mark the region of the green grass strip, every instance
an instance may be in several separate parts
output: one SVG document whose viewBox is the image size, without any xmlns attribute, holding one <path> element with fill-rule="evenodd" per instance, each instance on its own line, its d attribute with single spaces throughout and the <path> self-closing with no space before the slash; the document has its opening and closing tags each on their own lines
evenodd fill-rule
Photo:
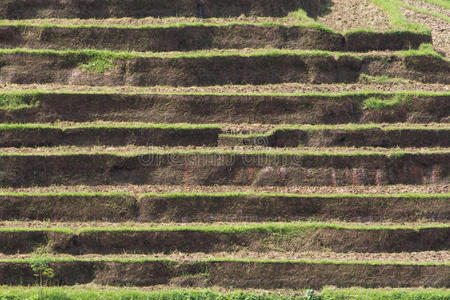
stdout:
<svg viewBox="0 0 450 300">
<path fill-rule="evenodd" d="M 101 124 L 85 125 L 65 126 L 61 126 L 42 124 L 16 124 L 2 123 L 0 126 L 0 130 L 15 130 L 38 129 L 47 129 L 60 130 L 64 131 L 74 129 L 150 129 L 173 130 L 200 130 L 217 129 L 221 129 L 220 125 L 200 124 L 134 124 L 120 124 L 116 125 L 112 124 Z"/>
<path fill-rule="evenodd" d="M 446 15 L 433 11 L 421 8 L 407 3 L 399 0 L 395 0 L 393 1 L 398 1 L 398 4 L 403 7 L 417 12 L 423 14 L 442 19 L 443 20 L 450 23 L 450 18 Z M 438 3 L 445 3 L 440 0 L 428 0 L 428 3 L 432 1 Z M 446 4 L 450 7 L 450 2 L 447 1 Z M 390 0 L 388 1 L 392 1 L 394 0 Z"/>
<path fill-rule="evenodd" d="M 221 130 L 225 124 L 172 124 L 168 123 L 136 124 L 92 124 L 68 126 L 61 126 L 48 124 L 20 123 L 0 123 L 0 130 L 8 131 L 9 130 L 58 130 L 65 131 L 73 129 L 96 129 L 100 130 L 107 129 L 145 129 L 168 130 L 207 130 L 214 129 Z M 448 127 L 441 126 L 437 127 L 427 126 L 416 126 L 414 125 L 398 127 L 392 126 L 383 126 L 375 124 L 362 125 L 356 124 L 346 124 L 344 125 L 282 125 L 264 133 L 238 134 L 222 134 L 220 136 L 238 138 L 249 138 L 273 135 L 276 131 L 288 131 L 292 130 L 313 131 L 352 130 L 356 130 L 361 131 L 365 130 L 378 129 L 385 131 L 423 130 L 432 132 L 439 131 L 446 131 L 450 130 L 450 126 Z"/>
<path fill-rule="evenodd" d="M 408 22 L 403 15 L 400 8 L 403 6 L 404 2 L 400 0 L 370 0 L 379 6 L 387 12 L 389 16 L 391 22 L 394 26 L 412 31 L 423 33 L 430 34 L 430 29 L 421 24 Z"/>
<path fill-rule="evenodd" d="M 294 295 L 289 293 L 285 295 L 268 291 L 263 293 L 249 292 L 236 290 L 227 292 L 219 292 L 206 289 L 177 289 L 150 291 L 144 291 L 136 289 L 126 288 L 102 288 L 104 289 L 59 287 L 54 288 L 48 287 L 41 288 L 35 287 L 0 287 L 0 299 L 5 300 L 34 300 L 38 299 L 55 300 L 342 300 L 346 299 L 359 300 L 442 300 L 450 299 L 450 290 L 441 289 L 347 289 L 325 288 L 321 291 L 306 290 L 296 291 Z"/>
<path fill-rule="evenodd" d="M 421 0 L 427 3 L 442 7 L 443 8 L 449 10 L 450 10 L 450 1 L 448 0 Z"/>
<path fill-rule="evenodd" d="M 266 137 L 271 136 L 280 131 L 293 131 L 298 130 L 310 132 L 319 131 L 331 131 L 335 130 L 356 131 L 361 131 L 377 129 L 384 131 L 396 131 L 419 130 L 428 132 L 445 131 L 450 130 L 450 126 L 448 127 L 438 127 L 416 126 L 413 125 L 405 127 L 386 126 L 384 127 L 379 125 L 373 124 L 366 125 L 352 124 L 346 125 L 289 125 L 285 126 L 285 125 L 277 127 L 267 132 L 261 133 L 239 134 L 220 134 L 221 137 L 227 137 L 231 138 L 244 139 L 260 137 Z"/>
<path fill-rule="evenodd" d="M 196 261 L 196 263 L 206 263 L 210 262 L 215 263 L 225 262 L 248 263 L 275 264 L 317 264 L 340 265 L 362 265 L 383 266 L 387 265 L 392 266 L 439 266 L 446 267 L 450 266 L 450 262 L 398 262 L 376 261 L 365 261 L 347 260 L 343 261 L 325 260 L 312 260 L 308 259 L 290 260 L 266 259 L 255 259 L 213 258 L 211 259 L 201 259 Z M 82 258 L 66 256 L 53 256 L 49 255 L 45 257 L 48 263 L 69 262 L 106 262 L 129 263 L 138 263 L 165 262 L 168 264 L 175 265 L 180 264 L 180 262 L 164 258 L 154 258 L 150 257 L 136 258 L 107 257 L 97 258 Z M 31 257 L 29 258 L 0 259 L 0 263 L 27 264 L 37 261 Z M 190 261 L 189 264 L 193 264 Z"/>
<path fill-rule="evenodd" d="M 273 233 L 284 234 L 288 234 L 306 230 L 332 229 L 341 230 L 370 231 L 369 230 L 385 231 L 394 230 L 414 230 L 416 231 L 424 229 L 446 229 L 450 228 L 450 224 L 442 224 L 402 225 L 365 225 L 338 223 L 316 222 L 293 222 L 289 223 L 283 222 L 273 222 L 269 223 L 263 223 L 232 225 L 188 225 L 184 224 L 178 225 L 158 225 L 151 227 L 134 227 L 130 226 L 106 227 L 86 227 L 78 229 L 58 227 L 52 228 L 33 228 L 11 227 L 1 227 L 0 232 L 37 232 L 41 231 L 48 232 L 56 232 L 74 234 L 104 232 L 174 232 L 191 232 L 228 233 L 232 234 L 247 233 L 264 233 L 269 234 Z"/>
<path fill-rule="evenodd" d="M 435 52 L 431 52 L 428 47 L 424 50 L 420 50 L 396 51 L 389 54 L 354 54 L 347 52 L 337 52 L 318 50 L 288 50 L 270 49 L 266 50 L 262 49 L 255 50 L 248 53 L 243 53 L 232 51 L 219 52 L 210 50 L 203 50 L 183 53 L 183 52 L 168 53 L 156 52 L 128 52 L 90 49 L 86 50 L 62 50 L 40 49 L 17 48 L 11 49 L 0 49 L 0 55 L 21 54 L 25 54 L 51 56 L 70 56 L 76 59 L 97 59 L 95 60 L 120 59 L 147 58 L 168 58 L 172 59 L 181 58 L 199 58 L 222 57 L 258 57 L 262 56 L 269 57 L 292 56 L 311 57 L 332 57 L 337 58 L 342 57 L 351 57 L 357 59 L 363 59 L 367 57 L 383 57 L 396 55 L 400 57 L 411 56 L 435 56 L 447 61 L 448 59 Z"/>
</svg>

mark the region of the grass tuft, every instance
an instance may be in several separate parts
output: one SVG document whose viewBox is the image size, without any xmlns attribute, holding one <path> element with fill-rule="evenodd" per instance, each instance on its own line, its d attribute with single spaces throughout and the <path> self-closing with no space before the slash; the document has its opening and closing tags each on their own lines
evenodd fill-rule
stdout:
<svg viewBox="0 0 450 300">
<path fill-rule="evenodd" d="M 382 110 L 398 106 L 406 106 L 411 102 L 412 98 L 411 96 L 407 95 L 397 95 L 390 99 L 382 99 L 374 97 L 371 97 L 363 101 L 363 108 L 367 110 Z"/>
</svg>

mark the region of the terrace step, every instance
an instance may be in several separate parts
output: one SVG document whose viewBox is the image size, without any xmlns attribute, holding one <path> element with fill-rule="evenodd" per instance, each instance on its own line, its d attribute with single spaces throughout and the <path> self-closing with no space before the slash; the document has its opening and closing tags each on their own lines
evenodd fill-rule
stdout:
<svg viewBox="0 0 450 300">
<path fill-rule="evenodd" d="M 277 128 L 267 133 L 259 134 L 236 135 L 232 134 L 222 134 L 219 138 L 218 144 L 229 146 L 250 145 L 274 147 L 323 147 L 332 146 L 355 147 L 410 147 L 435 146 L 450 147 L 450 128 L 440 127 L 433 129 L 431 127 L 425 128 L 413 128 L 395 126 L 391 127 L 363 127 L 360 128 L 353 126 L 348 127 L 344 126 L 317 126 L 290 128 Z"/>
<path fill-rule="evenodd" d="M 262 84 L 295 82 L 300 83 L 353 83 L 358 81 L 361 75 L 384 76 L 411 79 L 426 83 L 438 83 L 449 84 L 450 60 L 435 55 L 412 51 L 404 52 L 360 54 L 351 54 L 315 51 L 288 50 L 282 51 L 267 50 L 249 51 L 244 54 L 236 50 L 204 52 L 160 53 L 145 53 L 111 52 L 95 50 L 60 51 L 42 50 L 13 49 L 0 51 L 0 83 L 11 84 L 51 83 L 77 85 L 100 85 L 109 86 L 120 85 L 143 86 L 167 85 L 174 86 L 199 86 L 233 84 Z"/>
<path fill-rule="evenodd" d="M 436 287 L 449 288 L 450 266 L 446 263 L 406 263 L 359 261 L 277 260 L 231 259 L 203 259 L 199 258 L 190 261 L 174 260 L 167 260 L 164 256 L 159 258 L 130 258 L 121 256 L 105 258 L 84 258 L 56 257 L 49 262 L 55 274 L 48 284 L 67 285 L 95 283 L 105 285 L 149 286 L 161 284 L 167 284 L 174 287 L 197 286 L 203 287 L 218 286 L 230 288 L 295 289 L 310 288 L 319 289 L 326 285 L 332 285 L 338 287 L 349 287 L 353 286 L 368 287 Z M 0 261 L 0 283 L 10 285 L 30 285 L 35 283 L 36 279 L 30 265 L 33 259 L 10 259 L 6 258 Z"/>
<path fill-rule="evenodd" d="M 9 19 L 44 18 L 91 18 L 128 17 L 135 17 L 139 18 L 151 16 L 157 17 L 174 16 L 193 16 L 203 18 L 237 16 L 243 15 L 254 16 L 285 16 L 290 12 L 302 9 L 306 11 L 310 16 L 317 16 L 326 4 L 326 1 L 307 0 L 301 1 L 280 0 L 275 3 L 273 0 L 226 0 L 218 2 L 211 0 L 205 0 L 201 2 L 190 0 L 174 0 L 169 3 L 163 0 L 156 0 L 151 2 L 136 0 L 127 1 L 117 0 L 108 1 L 102 0 L 71 0 L 67 1 L 61 0 L 38 0 L 31 3 L 26 0 L 13 0 L 0 3 L 0 18 Z"/>
<path fill-rule="evenodd" d="M 223 131 L 218 126 L 204 125 L 194 126 L 186 124 L 176 126 L 160 124 L 145 124 L 139 125 L 133 124 L 99 125 L 89 124 L 67 127 L 47 125 L 0 125 L 0 147 L 23 147 L 71 145 L 78 146 L 101 145 L 124 146 L 128 145 L 157 146 L 217 146 L 219 133 Z"/>
<path fill-rule="evenodd" d="M 109 22 L 115 24 L 115 20 L 104 20 L 86 25 L 71 25 L 71 20 L 60 20 L 61 24 L 42 24 L 24 25 L 23 22 L 4 22 L 0 27 L 0 48 L 66 49 L 102 49 L 128 51 L 188 51 L 204 49 L 233 49 L 256 48 L 299 49 L 340 51 L 402 50 L 417 49 L 424 43 L 431 43 L 431 35 L 422 33 L 404 31 L 380 33 L 368 32 L 351 32 L 343 34 L 311 25 L 292 25 L 255 23 L 231 22 L 225 20 L 221 23 L 207 23 L 203 22 L 187 23 L 175 23 L 162 25 L 147 23 L 145 27 L 108 25 Z M 372 42 L 366 44 L 367 39 Z"/>
<path fill-rule="evenodd" d="M 280 223 L 245 225 L 240 224 L 226 225 L 201 225 L 189 226 L 178 224 L 167 226 L 143 226 L 135 227 L 131 224 L 126 227 L 88 227 L 78 224 L 79 229 L 75 231 L 66 223 L 60 225 L 56 224 L 57 228 L 29 228 L 3 227 L 0 231 L 0 253 L 11 254 L 29 253 L 40 247 L 48 247 L 52 252 L 78 255 L 83 254 L 119 254 L 124 253 L 147 254 L 179 252 L 198 253 L 231 252 L 235 251 L 264 252 L 295 252 L 320 251 L 324 249 L 334 252 L 381 252 L 385 253 L 398 252 L 441 251 L 450 248 L 450 225 L 419 225 L 385 226 L 374 223 L 370 225 L 360 225 L 324 223 L 307 223 Z"/>
<path fill-rule="evenodd" d="M 333 189 L 321 190 L 312 187 L 293 194 L 294 190 L 280 192 L 266 191 L 256 188 L 246 192 L 237 192 L 243 188 L 229 188 L 228 192 L 216 192 L 199 187 L 197 192 L 181 192 L 183 187 L 174 188 L 164 187 L 169 193 L 148 191 L 158 191 L 158 187 L 145 190 L 145 187 L 123 187 L 124 191 L 113 193 L 97 192 L 94 187 L 75 190 L 64 186 L 50 192 L 46 189 L 0 192 L 0 221 L 27 220 L 74 221 L 85 222 L 89 221 L 130 222 L 246 222 L 316 220 L 324 221 L 335 220 L 358 222 L 386 221 L 403 222 L 428 222 L 435 221 L 448 222 L 450 215 L 450 194 L 395 194 L 395 190 L 390 190 L 391 194 L 342 194 L 342 190 L 335 194 L 323 194 L 335 192 Z M 132 194 L 129 190 L 142 189 L 141 194 Z M 117 186 L 105 188 L 100 190 L 121 189 Z M 316 193 L 314 194 L 300 194 L 307 191 Z M 360 188 L 360 190 L 367 192 L 370 188 Z M 443 191 L 449 187 L 442 186 Z"/>
<path fill-rule="evenodd" d="M 84 88 L 80 91 L 55 91 L 25 90 L 14 92 L 5 91 L 0 96 L 2 104 L 0 108 L 0 123 L 40 123 L 60 121 L 85 122 L 97 121 L 167 123 L 242 123 L 287 124 L 333 124 L 356 123 L 390 123 L 407 122 L 411 123 L 450 122 L 450 93 L 442 85 L 436 88 L 442 88 L 442 92 L 383 92 L 377 91 L 334 93 L 274 94 L 266 93 L 227 93 L 218 88 L 219 92 L 192 92 L 132 90 L 124 92 L 120 90 L 91 90 Z"/>
<path fill-rule="evenodd" d="M 131 184 L 194 185 L 206 185 L 281 186 L 314 185 L 321 186 L 408 184 L 449 183 L 448 163 L 450 154 L 449 150 L 427 151 L 423 150 L 387 151 L 378 149 L 355 152 L 328 148 L 324 151 L 319 148 L 312 152 L 292 151 L 236 151 L 224 149 L 210 150 L 185 150 L 167 151 L 136 147 L 116 148 L 59 148 L 21 149 L 19 154 L 16 147 L 10 152 L 3 150 L 0 160 L 0 182 L 2 187 L 15 187 L 61 185 Z"/>
<path fill-rule="evenodd" d="M 62 126 L 47 124 L 0 124 L 0 147 L 69 146 L 99 146 L 103 145 L 120 146 L 132 145 L 145 146 L 243 146 L 250 145 L 266 147 L 331 147 L 335 146 L 356 147 L 450 147 L 450 127 L 444 125 L 423 127 L 419 126 L 400 126 L 384 127 L 371 125 L 367 126 L 344 125 L 340 126 L 328 126 L 278 127 L 266 133 L 256 133 L 244 135 L 228 134 L 221 134 L 226 126 L 194 125 L 180 124 L 176 125 L 164 124 L 139 124 L 121 123 L 109 124 L 84 123 L 67 126 Z M 239 130 L 239 125 L 236 125 L 233 130 Z"/>
</svg>

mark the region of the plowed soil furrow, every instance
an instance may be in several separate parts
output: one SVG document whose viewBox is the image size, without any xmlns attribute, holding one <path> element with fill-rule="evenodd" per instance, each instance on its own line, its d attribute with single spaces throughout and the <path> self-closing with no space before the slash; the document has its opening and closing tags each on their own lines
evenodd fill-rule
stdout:
<svg viewBox="0 0 450 300">
<path fill-rule="evenodd" d="M 329 9 L 316 20 L 321 23 L 335 30 L 342 31 L 347 31 L 359 29 L 367 29 L 372 30 L 387 31 L 394 28 L 390 21 L 389 17 L 384 10 L 379 7 L 371 1 L 367 0 L 332 0 Z"/>
<path fill-rule="evenodd" d="M 450 11 L 447 9 L 436 4 L 428 3 L 424 1 L 420 0 L 401 0 L 404 2 L 408 4 L 427 11 L 430 11 L 444 15 L 447 15 L 449 18 L 450 16 Z"/>
</svg>

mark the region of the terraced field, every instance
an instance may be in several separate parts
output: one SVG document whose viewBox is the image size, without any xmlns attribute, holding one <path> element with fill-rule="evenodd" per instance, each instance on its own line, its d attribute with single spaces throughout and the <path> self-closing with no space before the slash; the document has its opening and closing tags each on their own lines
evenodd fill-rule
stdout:
<svg viewBox="0 0 450 300">
<path fill-rule="evenodd" d="M 450 8 L 447 0 L 239 0 L 235 1 L 153 0 L 9 0 L 0 2 L 0 299 L 416 299 L 450 299 L 450 66 L 448 45 Z"/>
</svg>

